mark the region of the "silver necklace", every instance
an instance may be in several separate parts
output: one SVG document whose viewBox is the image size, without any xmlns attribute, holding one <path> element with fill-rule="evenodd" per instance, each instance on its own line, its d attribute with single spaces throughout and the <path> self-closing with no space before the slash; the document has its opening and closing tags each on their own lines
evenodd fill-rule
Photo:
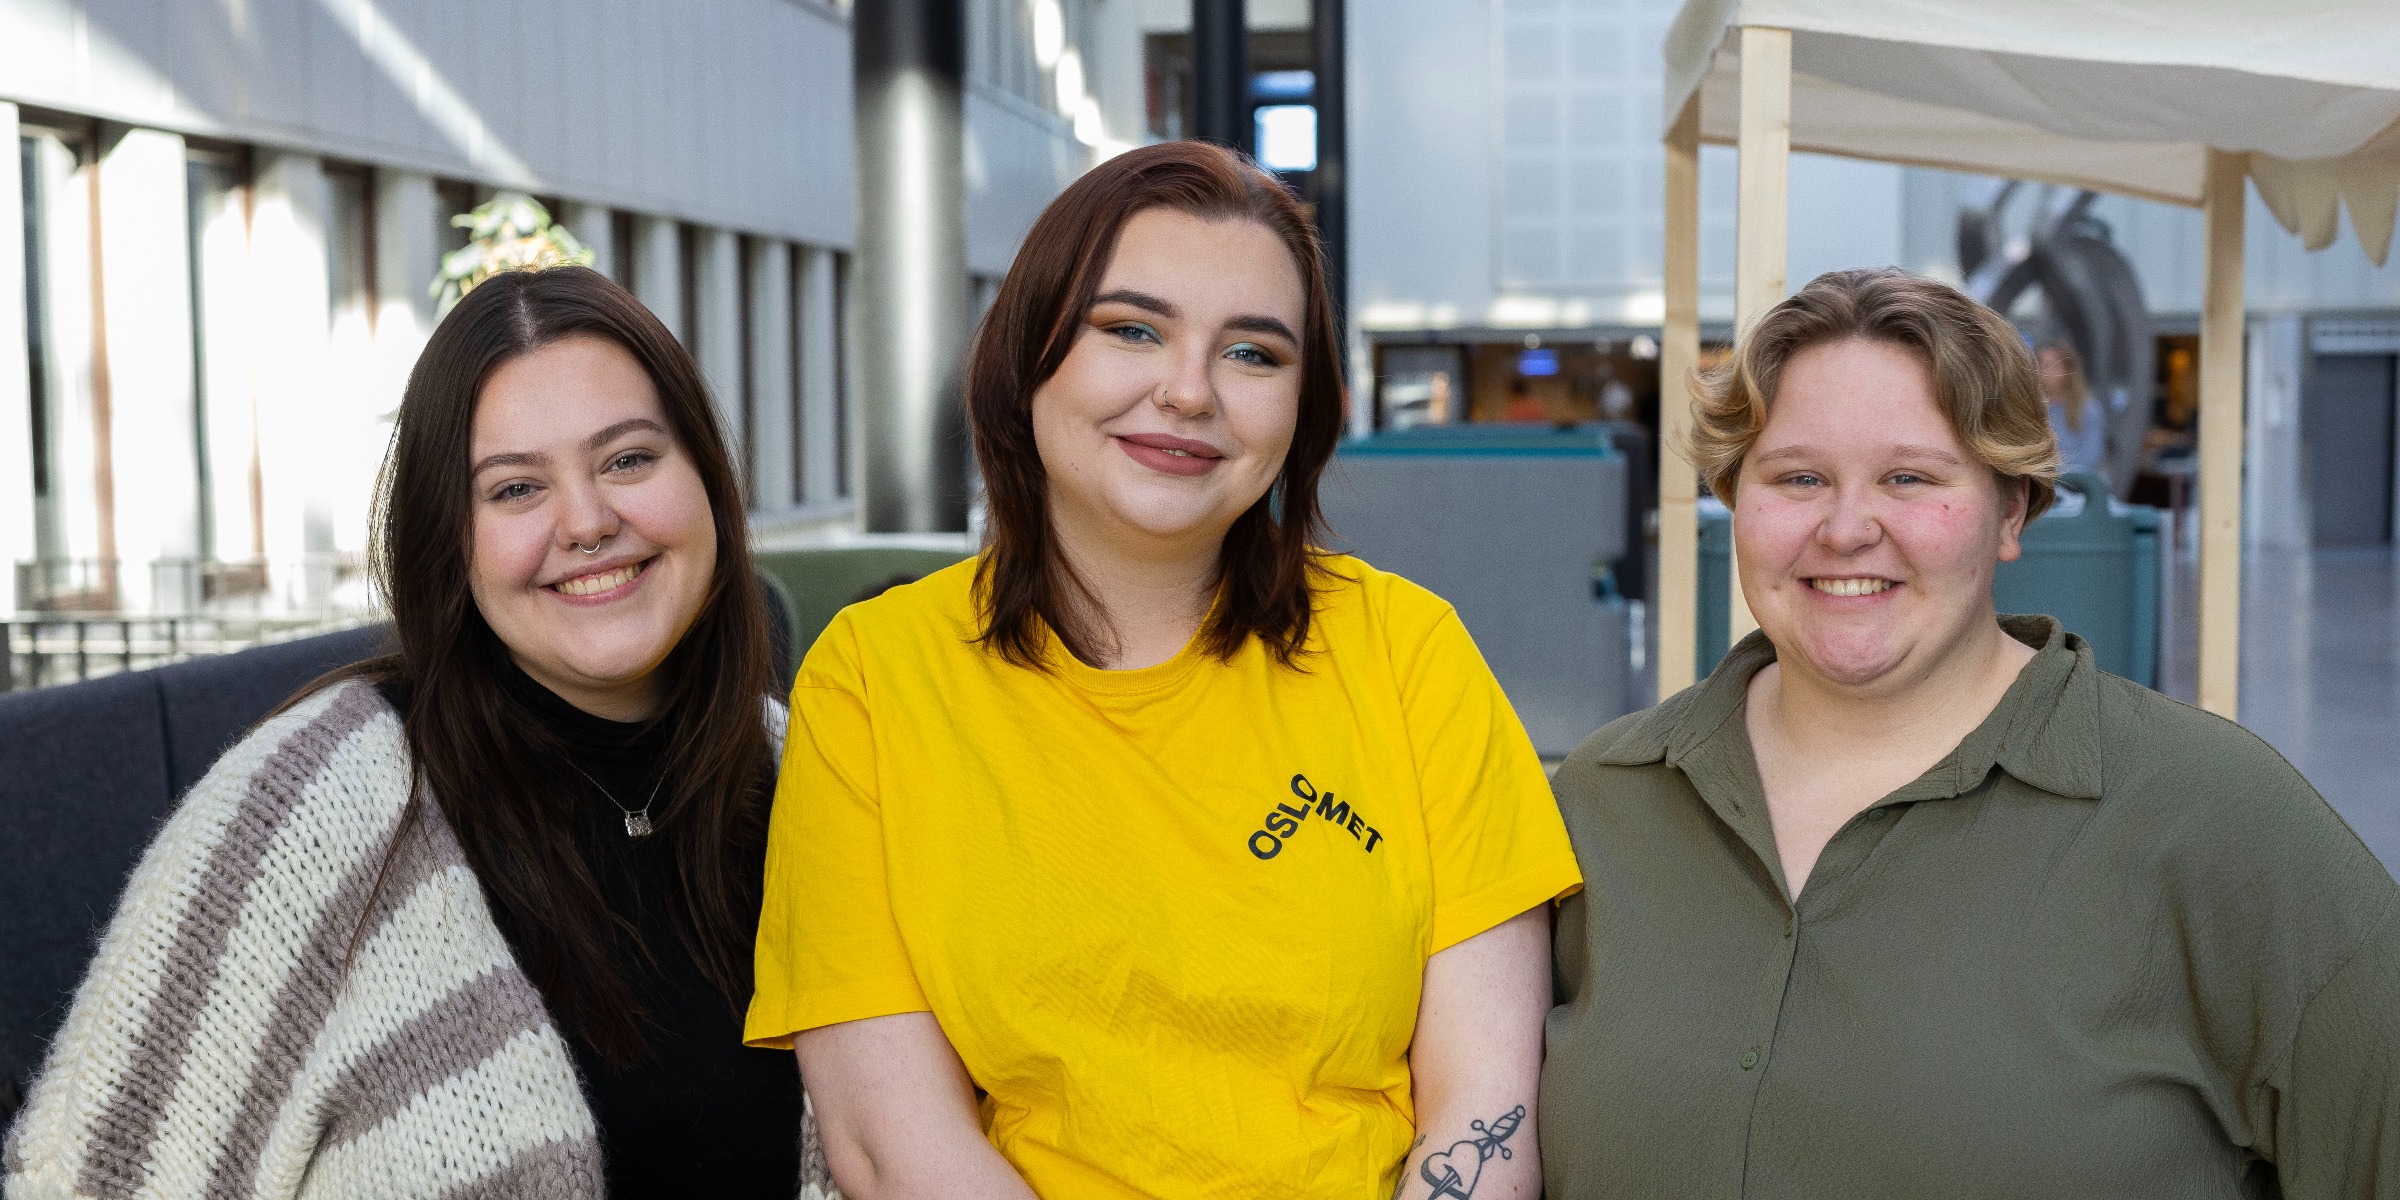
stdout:
<svg viewBox="0 0 2400 1200">
<path fill-rule="evenodd" d="M 663 783 L 663 774 L 642 808 L 638 811 L 625 808 L 609 791 L 587 773 L 569 763 L 571 767 L 623 813 L 626 833 L 631 838 L 638 839 L 649 835 L 654 831 L 649 812 Z"/>
</svg>

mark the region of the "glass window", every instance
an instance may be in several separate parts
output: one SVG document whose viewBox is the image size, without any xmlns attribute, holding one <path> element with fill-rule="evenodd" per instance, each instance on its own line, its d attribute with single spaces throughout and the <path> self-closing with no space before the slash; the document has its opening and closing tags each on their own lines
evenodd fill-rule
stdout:
<svg viewBox="0 0 2400 1200">
<path fill-rule="evenodd" d="M 698 294 L 700 241 L 696 227 L 686 222 L 677 225 L 679 277 L 678 281 L 680 329 L 675 330 L 690 355 L 697 361 L 701 354 L 700 323 L 698 319 Z"/>
<path fill-rule="evenodd" d="M 374 268 L 372 248 L 373 193 L 371 172 L 362 167 L 327 165 L 324 170 L 328 186 L 327 262 L 328 298 L 337 355 L 353 349 L 344 342 L 362 334 L 371 336 L 374 305 Z"/>
<path fill-rule="evenodd" d="M 630 212 L 612 211 L 610 215 L 611 262 L 616 282 L 630 293 L 636 289 L 636 268 L 638 259 L 635 216 Z"/>
<path fill-rule="evenodd" d="M 1316 109 L 1312 106 L 1303 104 L 1262 105 L 1254 110 L 1255 129 L 1254 138 L 1260 165 L 1274 171 L 1285 172 L 1314 171 L 1317 161 Z"/>
<path fill-rule="evenodd" d="M 453 223 L 453 218 L 469 213 L 476 205 L 476 190 L 472 184 L 444 180 L 436 182 L 436 244 L 443 255 L 465 248 L 469 241 L 469 231 Z"/>
</svg>

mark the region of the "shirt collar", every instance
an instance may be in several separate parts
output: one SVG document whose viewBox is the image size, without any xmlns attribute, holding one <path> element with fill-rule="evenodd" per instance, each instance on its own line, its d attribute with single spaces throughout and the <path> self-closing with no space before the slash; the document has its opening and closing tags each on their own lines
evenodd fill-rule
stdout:
<svg viewBox="0 0 2400 1200">
<path fill-rule="evenodd" d="M 2002 616 L 2001 627 L 2037 651 L 1989 715 L 1943 763 L 1911 789 L 1925 788 L 1923 799 L 1955 797 L 1979 785 L 1995 765 L 2025 783 L 2062 797 L 2097 800 L 2102 790 L 2098 727 L 2100 672 L 2085 641 L 2048 616 Z M 1709 677 L 1686 694 L 1686 703 L 1655 708 L 1605 760 L 1628 764 L 1663 760 L 1680 768 L 1741 710 L 1752 675 L 1777 657 L 1773 644 L 1755 631 L 1734 647 Z"/>
</svg>

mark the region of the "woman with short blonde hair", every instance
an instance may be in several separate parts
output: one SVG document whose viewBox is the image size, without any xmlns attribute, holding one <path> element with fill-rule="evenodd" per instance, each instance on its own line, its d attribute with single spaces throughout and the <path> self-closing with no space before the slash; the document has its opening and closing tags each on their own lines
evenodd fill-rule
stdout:
<svg viewBox="0 0 2400 1200">
<path fill-rule="evenodd" d="M 1934 403 L 1965 449 L 2004 478 L 2023 481 L 2030 520 L 2053 503 L 2059 455 L 2047 422 L 2041 381 L 2014 328 L 1999 314 L 1939 282 L 1893 270 L 1856 270 L 1827 274 L 1772 310 L 1721 364 L 1701 376 L 1694 391 L 1694 425 L 1688 452 L 1714 495 L 1732 506 L 1742 460 L 1766 425 L 1767 400 L 1793 356 L 1810 347 L 1841 338 L 1862 338 L 1914 351 L 1930 366 Z"/>
<path fill-rule="evenodd" d="M 1561 1002 L 1551 1015 L 1541 1098 L 1544 1183 L 1559 1200 L 1598 1196 L 2123 1197 L 2400 1195 L 2400 887 L 2295 770 L 2245 730 L 2098 670 L 2085 643 L 2048 617 L 1996 615 L 1991 578 L 2050 499 L 2056 457 L 2031 356 L 2007 321 L 1940 283 L 1883 269 L 1826 274 L 1771 310 L 1697 389 L 1692 459 L 1732 511 L 1742 589 L 1760 624 L 1701 684 L 1595 733 L 1554 776 L 1587 889 L 1561 904 L 1554 949 Z"/>
</svg>

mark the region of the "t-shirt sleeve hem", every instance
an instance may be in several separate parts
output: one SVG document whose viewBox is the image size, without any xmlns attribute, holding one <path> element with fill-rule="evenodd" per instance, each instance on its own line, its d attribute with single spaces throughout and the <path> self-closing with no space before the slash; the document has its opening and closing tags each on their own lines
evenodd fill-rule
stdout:
<svg viewBox="0 0 2400 1200">
<path fill-rule="evenodd" d="M 752 1048 L 789 1049 L 797 1033 L 848 1022 L 906 1013 L 931 1011 L 929 1005 L 913 987 L 898 985 L 871 990 L 854 990 L 842 996 L 768 1007 L 754 1004 L 746 1017 L 743 1043 Z"/>
<path fill-rule="evenodd" d="M 1539 905 L 1568 896 L 1583 887 L 1579 869 L 1571 857 L 1563 861 L 1542 864 L 1481 889 L 1462 899 L 1440 906 L 1434 917 L 1430 953 L 1437 953 L 1477 936 Z"/>
</svg>

